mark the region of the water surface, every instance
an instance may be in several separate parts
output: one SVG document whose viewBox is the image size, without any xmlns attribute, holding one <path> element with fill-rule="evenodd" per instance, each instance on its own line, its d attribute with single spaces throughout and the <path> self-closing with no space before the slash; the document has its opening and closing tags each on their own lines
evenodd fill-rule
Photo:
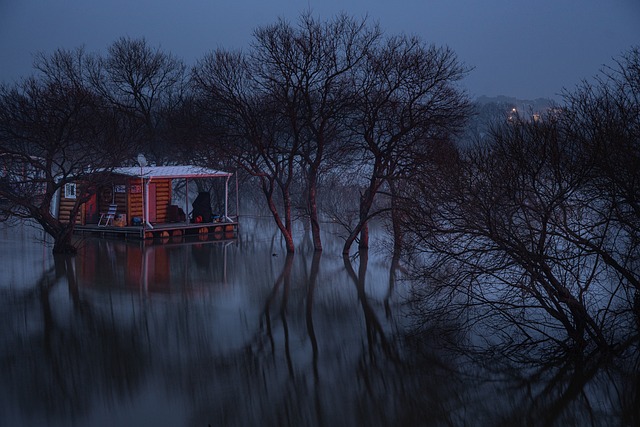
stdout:
<svg viewBox="0 0 640 427">
<path fill-rule="evenodd" d="M 3 326 L 0 341 L 0 408 L 4 425 L 13 426 L 254 426 L 554 425 L 636 425 L 639 398 L 637 377 L 623 370 L 576 372 L 573 365 L 531 366 L 529 370 L 496 368 L 488 359 L 478 361 L 450 345 L 466 334 L 432 324 L 417 334 L 408 299 L 408 283 L 393 279 L 401 274 L 393 269 L 381 238 L 368 253 L 346 261 L 339 255 L 342 240 L 327 232 L 323 255 L 313 254 L 303 241 L 296 256 L 287 256 L 268 222 L 245 222 L 239 240 L 223 242 L 169 240 L 155 244 L 86 238 L 79 241 L 80 252 L 75 258 L 54 258 L 41 233 L 29 228 L 1 229 L 0 320 Z"/>
</svg>

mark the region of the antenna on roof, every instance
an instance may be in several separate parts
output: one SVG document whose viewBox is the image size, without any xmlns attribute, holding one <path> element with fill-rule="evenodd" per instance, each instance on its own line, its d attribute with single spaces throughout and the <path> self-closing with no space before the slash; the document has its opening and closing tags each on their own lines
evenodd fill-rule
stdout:
<svg viewBox="0 0 640 427">
<path fill-rule="evenodd" d="M 137 161 L 140 166 L 143 167 L 147 166 L 147 161 L 145 156 L 141 153 L 140 152 L 137 156 Z"/>
</svg>

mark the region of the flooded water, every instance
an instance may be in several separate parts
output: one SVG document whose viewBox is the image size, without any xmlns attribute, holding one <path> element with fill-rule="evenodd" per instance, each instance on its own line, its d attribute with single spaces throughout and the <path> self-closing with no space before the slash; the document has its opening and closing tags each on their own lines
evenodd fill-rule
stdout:
<svg viewBox="0 0 640 427">
<path fill-rule="evenodd" d="M 415 332 L 415 319 L 407 302 L 409 284 L 398 280 L 380 239 L 368 253 L 346 262 L 340 255 L 342 241 L 329 232 L 325 236 L 325 252 L 315 256 L 302 241 L 297 255 L 287 257 L 269 222 L 245 220 L 238 241 L 170 241 L 144 246 L 136 242 L 84 238 L 77 257 L 54 259 L 40 232 L 28 228 L 14 229 L 0 228 L 0 322 L 0 426 L 354 426 L 639 425 L 640 383 L 635 359 L 623 365 L 577 365 L 567 362 L 523 368 L 487 358 L 479 360 L 449 343 L 465 339 L 436 324 Z"/>
</svg>

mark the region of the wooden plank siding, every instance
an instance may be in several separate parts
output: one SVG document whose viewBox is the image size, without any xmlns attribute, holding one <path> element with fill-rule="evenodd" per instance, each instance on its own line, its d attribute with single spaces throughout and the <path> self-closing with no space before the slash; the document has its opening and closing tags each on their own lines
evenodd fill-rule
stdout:
<svg viewBox="0 0 640 427">
<path fill-rule="evenodd" d="M 62 196 L 60 201 L 59 210 L 59 220 L 66 223 L 70 221 L 71 209 L 72 211 L 74 204 L 75 206 L 76 199 L 68 199 Z M 83 214 L 84 209 L 80 208 L 80 214 L 76 216 L 76 224 L 84 224 L 83 217 L 82 212 Z"/>
<path fill-rule="evenodd" d="M 156 223 L 166 223 L 168 207 L 171 203 L 172 193 L 172 183 L 171 179 L 155 179 L 150 182 L 156 187 Z M 142 206 L 143 195 L 142 191 L 135 193 L 128 190 L 127 195 L 127 221 L 130 226 L 133 217 L 143 218 L 143 204 Z M 135 178 L 130 180 L 128 189 L 134 186 L 142 187 L 139 179 Z"/>
<path fill-rule="evenodd" d="M 167 220 L 167 215 L 168 207 L 171 203 L 172 194 L 171 193 L 171 179 L 159 179 L 151 181 L 156 185 L 156 223 L 165 223 Z"/>
<path fill-rule="evenodd" d="M 132 179 L 129 184 L 130 184 L 127 189 L 127 220 L 129 224 L 132 224 L 132 219 L 135 217 L 143 218 L 142 201 L 142 196 L 143 194 L 141 190 L 137 193 L 131 193 L 131 186 L 136 185 L 141 189 L 140 180 L 138 179 L 136 180 Z"/>
</svg>

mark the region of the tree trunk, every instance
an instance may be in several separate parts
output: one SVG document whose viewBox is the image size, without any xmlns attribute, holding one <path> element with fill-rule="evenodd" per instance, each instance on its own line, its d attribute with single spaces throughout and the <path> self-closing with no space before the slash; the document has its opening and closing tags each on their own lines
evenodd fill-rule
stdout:
<svg viewBox="0 0 640 427">
<path fill-rule="evenodd" d="M 404 241 L 404 235 L 401 224 L 402 224 L 402 211 L 396 207 L 398 206 L 397 199 L 397 191 L 395 186 L 393 182 L 390 183 L 390 188 L 392 196 L 391 201 L 391 213 L 393 236 L 394 239 L 393 244 L 393 260 L 399 260 L 401 255 L 402 250 Z"/>
<path fill-rule="evenodd" d="M 309 188 L 308 201 L 312 236 L 315 251 L 323 251 L 320 233 L 320 224 L 317 206 L 317 170 L 312 167 L 309 173 Z"/>
<path fill-rule="evenodd" d="M 291 199 L 285 196 L 285 222 L 284 224 L 273 199 L 272 193 L 263 186 L 263 191 L 265 195 L 269 209 L 271 212 L 273 218 L 285 241 L 287 253 L 293 254 L 295 251 L 295 247 L 292 234 L 291 215 Z"/>
<path fill-rule="evenodd" d="M 369 231 L 368 222 L 366 222 L 361 226 L 359 245 L 359 250 L 369 249 Z"/>
<path fill-rule="evenodd" d="M 53 254 L 75 255 L 77 252 L 77 248 L 73 245 L 72 241 L 73 231 L 73 224 L 69 224 L 61 228 L 59 232 L 54 235 L 53 234 L 54 240 Z"/>
<path fill-rule="evenodd" d="M 295 246 L 291 230 L 286 227 L 282 222 L 278 214 L 272 208 L 272 214 L 275 221 L 285 241 L 286 249 L 287 253 L 293 254 L 295 251 Z M 272 201 L 269 202 L 271 208 Z"/>
<path fill-rule="evenodd" d="M 287 252 L 291 254 L 295 253 L 295 246 L 293 238 L 292 216 L 291 212 L 292 206 L 292 201 L 287 191 L 284 195 L 285 215 L 285 231 L 283 234 L 285 239 Z"/>
<path fill-rule="evenodd" d="M 273 178 L 262 176 L 260 178 L 261 184 L 261 188 L 265 197 L 268 206 L 273 218 L 285 241 L 286 249 L 287 253 L 293 254 L 295 251 L 293 236 L 291 214 L 291 209 L 292 203 L 288 187 L 288 185 L 279 183 L 278 187 L 282 194 L 284 209 L 284 223 L 282 217 L 277 208 L 273 195 L 275 187 Z"/>
<path fill-rule="evenodd" d="M 358 235 L 361 234 L 361 240 L 359 246 L 360 249 L 368 249 L 369 241 L 368 228 L 367 224 L 370 211 L 374 201 L 375 195 L 380 184 L 380 181 L 374 178 L 371 178 L 370 185 L 360 197 L 359 221 L 345 241 L 343 248 L 343 256 L 348 254 L 353 243 Z"/>
<path fill-rule="evenodd" d="M 77 248 L 73 245 L 72 240 L 75 224 L 73 220 L 70 220 L 69 223 L 64 223 L 51 215 L 48 209 L 48 204 L 37 209 L 30 210 L 32 217 L 38 222 L 45 232 L 51 236 L 54 240 L 53 253 L 56 254 L 75 255 L 77 252 Z M 77 211 L 77 209 L 71 211 L 71 218 L 74 218 Z"/>
</svg>

